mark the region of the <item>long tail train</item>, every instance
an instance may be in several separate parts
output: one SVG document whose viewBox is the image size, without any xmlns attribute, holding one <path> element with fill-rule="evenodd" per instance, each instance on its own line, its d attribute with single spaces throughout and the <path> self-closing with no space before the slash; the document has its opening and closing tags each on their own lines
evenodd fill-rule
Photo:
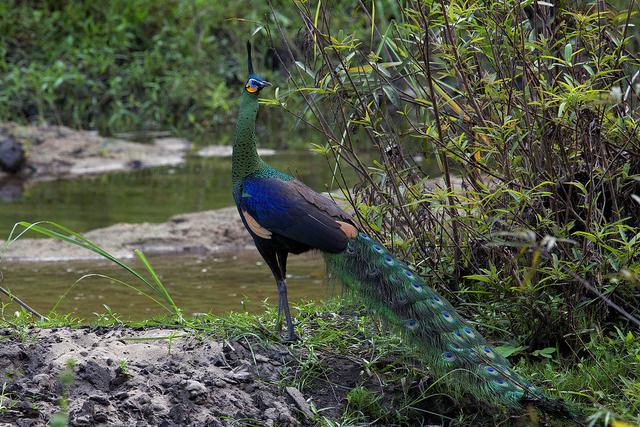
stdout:
<svg viewBox="0 0 640 427">
<path fill-rule="evenodd" d="M 448 383 L 461 390 L 471 391 L 477 399 L 517 408 L 527 401 L 549 409 L 555 408 L 554 412 L 565 412 L 557 406 L 559 402 L 547 398 L 543 393 L 512 370 L 508 361 L 491 347 L 484 338 L 457 313 L 449 302 L 435 292 L 409 270 L 407 266 L 390 255 L 383 246 L 364 233 L 359 234 L 348 243 L 346 250 L 338 254 L 325 254 L 328 272 L 339 279 L 387 322 L 403 332 L 404 336 L 419 349 L 436 374 L 441 375 L 447 374 Z"/>
</svg>

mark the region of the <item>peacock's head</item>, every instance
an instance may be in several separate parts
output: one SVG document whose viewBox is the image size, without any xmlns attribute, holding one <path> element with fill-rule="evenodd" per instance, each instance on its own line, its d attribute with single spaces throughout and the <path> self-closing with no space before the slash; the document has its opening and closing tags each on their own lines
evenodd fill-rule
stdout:
<svg viewBox="0 0 640 427">
<path fill-rule="evenodd" d="M 247 41 L 248 67 L 249 77 L 245 84 L 245 90 L 249 93 L 254 94 L 258 94 L 262 88 L 272 85 L 269 82 L 255 74 L 253 68 L 252 60 L 251 43 Z"/>
</svg>

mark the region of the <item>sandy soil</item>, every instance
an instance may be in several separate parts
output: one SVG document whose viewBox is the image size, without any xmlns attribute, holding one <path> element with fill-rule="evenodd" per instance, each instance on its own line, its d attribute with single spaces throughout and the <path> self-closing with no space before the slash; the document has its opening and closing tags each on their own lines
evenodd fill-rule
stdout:
<svg viewBox="0 0 640 427">
<path fill-rule="evenodd" d="M 64 394 L 59 375 L 65 370 L 69 360 L 73 361 L 73 380 L 68 390 L 70 426 L 112 425 L 129 426 L 183 426 L 294 425 L 307 424 L 311 412 L 306 397 L 295 387 L 281 387 L 277 384 L 292 359 L 287 347 L 274 345 L 266 347 L 248 341 L 220 343 L 206 337 L 198 338 L 178 330 L 115 328 L 49 329 L 29 330 L 25 339 L 0 330 L 0 383 L 4 384 L 4 393 L 0 400 L 0 426 L 44 426 L 52 415 L 60 412 L 60 400 Z M 173 334 L 173 340 L 166 339 Z"/>
<path fill-rule="evenodd" d="M 180 254 L 191 253 L 200 254 L 217 253 L 237 249 L 254 248 L 253 242 L 241 222 L 236 207 L 230 207 L 217 210 L 176 215 L 164 223 L 119 224 L 83 233 L 86 238 L 101 246 L 116 257 L 123 259 L 134 257 L 133 250 L 140 249 L 146 254 Z M 10 245 L 0 256 L 4 261 L 61 261 L 99 259 L 100 256 L 88 250 L 63 242 L 52 239 L 37 239 L 21 238 Z"/>
</svg>

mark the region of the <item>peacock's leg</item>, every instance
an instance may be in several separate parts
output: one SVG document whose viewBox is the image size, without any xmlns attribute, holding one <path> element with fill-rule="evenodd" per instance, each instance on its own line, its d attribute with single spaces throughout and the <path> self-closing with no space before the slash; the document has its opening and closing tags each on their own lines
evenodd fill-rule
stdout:
<svg viewBox="0 0 640 427">
<path fill-rule="evenodd" d="M 279 294 L 279 298 L 285 315 L 285 320 L 287 324 L 287 341 L 297 341 L 298 337 L 295 331 L 292 319 L 288 302 L 286 280 L 278 280 L 277 285 Z"/>
<path fill-rule="evenodd" d="M 280 278 L 280 280 L 286 280 L 286 265 L 288 253 L 281 251 L 277 251 L 276 256 Z M 283 305 L 286 300 L 286 282 L 285 284 L 285 290 L 284 292 L 285 296 L 284 300 L 280 295 L 280 286 L 278 285 L 279 296 L 278 313 L 278 332 L 280 332 L 282 315 L 284 311 L 284 305 Z M 278 279 L 275 280 L 278 282 Z"/>
<path fill-rule="evenodd" d="M 287 294 L 286 275 L 286 267 L 288 252 L 284 251 L 278 251 L 276 255 L 281 279 L 277 280 L 277 284 L 279 296 L 279 316 L 281 315 L 281 311 L 284 311 L 285 316 L 285 320 L 287 324 L 287 341 L 294 341 L 298 339 L 297 335 L 296 335 L 289 307 Z"/>
<path fill-rule="evenodd" d="M 281 316 L 284 311 L 285 319 L 287 326 L 287 341 L 293 341 L 297 340 L 297 336 L 295 332 L 292 319 L 290 313 L 287 296 L 286 279 L 286 264 L 288 252 L 275 250 L 266 246 L 260 245 L 256 245 L 266 263 L 270 268 L 276 280 L 279 295 L 278 310 L 277 333 L 280 333 L 281 325 Z"/>
<path fill-rule="evenodd" d="M 281 321 L 283 313 L 283 305 L 282 300 L 279 296 L 278 305 L 277 325 L 277 332 L 280 333 L 281 331 L 282 323 Z"/>
</svg>

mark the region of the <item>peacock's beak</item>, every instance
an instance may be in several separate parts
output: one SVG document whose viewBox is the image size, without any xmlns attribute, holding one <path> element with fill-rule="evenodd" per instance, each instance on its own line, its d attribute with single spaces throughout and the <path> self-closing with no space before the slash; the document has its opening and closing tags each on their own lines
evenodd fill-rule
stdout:
<svg viewBox="0 0 640 427">
<path fill-rule="evenodd" d="M 273 85 L 269 82 L 265 80 L 262 80 L 259 82 L 260 88 L 268 87 L 266 86 L 270 86 Z"/>
</svg>

